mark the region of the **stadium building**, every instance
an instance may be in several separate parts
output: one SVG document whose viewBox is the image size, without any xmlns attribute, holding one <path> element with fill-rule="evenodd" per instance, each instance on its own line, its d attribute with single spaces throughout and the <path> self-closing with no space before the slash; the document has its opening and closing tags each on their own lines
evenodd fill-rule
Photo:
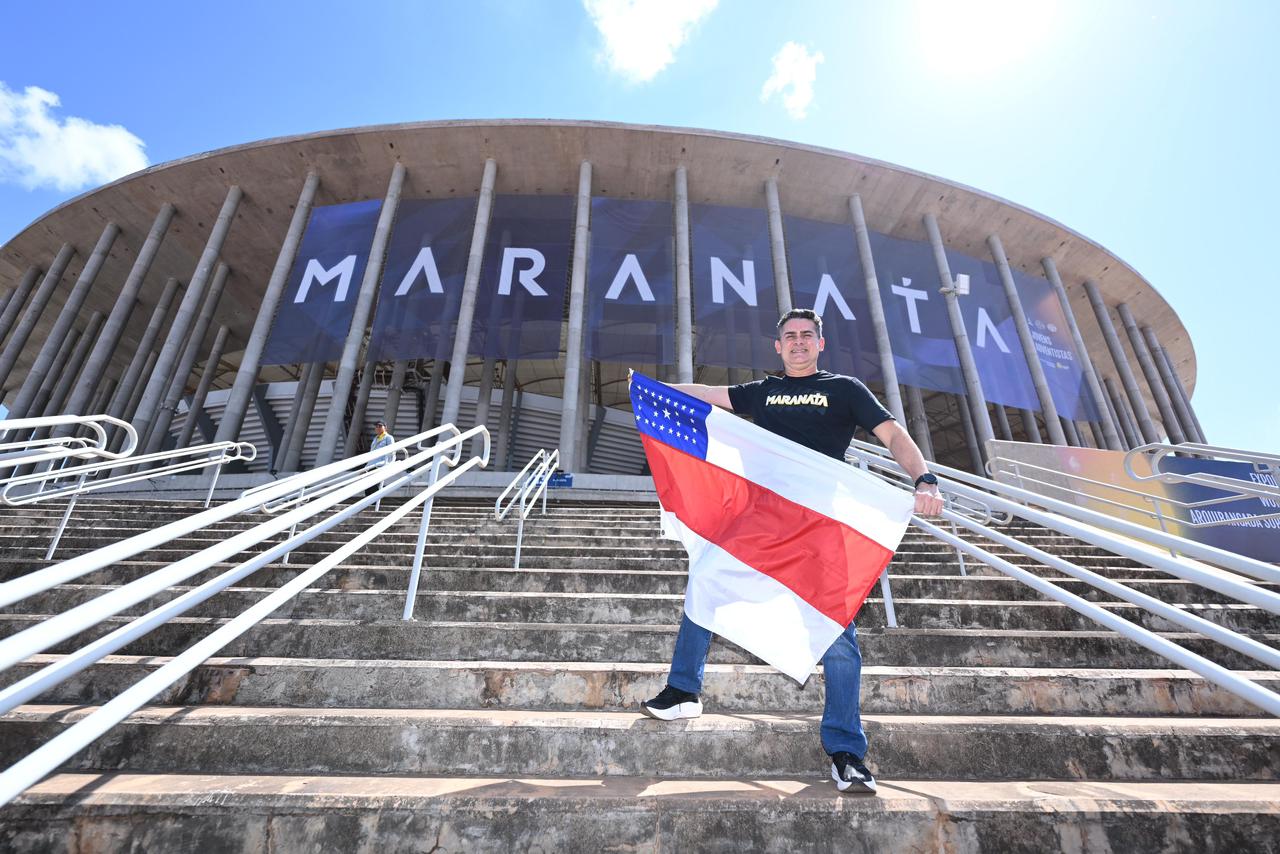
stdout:
<svg viewBox="0 0 1280 854">
<path fill-rule="evenodd" d="M 643 474 L 644 460 L 626 402 L 628 368 L 677 382 L 738 383 L 780 368 L 771 340 L 777 315 L 792 307 L 815 307 L 825 320 L 826 350 L 820 367 L 863 377 L 933 459 L 977 471 L 989 438 L 1118 449 L 1163 439 L 1204 441 L 1190 403 L 1195 379 L 1195 350 L 1177 313 L 1140 274 L 1094 241 L 1044 216 L 972 188 L 879 161 L 813 146 L 709 131 L 590 122 L 520 120 L 432 122 L 358 128 L 255 142 L 158 165 L 82 195 L 48 212 L 1 248 L 0 385 L 11 417 L 101 411 L 130 419 L 151 450 L 172 443 L 241 438 L 259 446 L 251 471 L 295 471 L 356 451 L 380 416 L 401 436 L 440 423 L 487 423 L 494 435 L 498 469 L 518 468 L 538 448 L 560 447 L 565 470 L 607 474 Z"/>
</svg>

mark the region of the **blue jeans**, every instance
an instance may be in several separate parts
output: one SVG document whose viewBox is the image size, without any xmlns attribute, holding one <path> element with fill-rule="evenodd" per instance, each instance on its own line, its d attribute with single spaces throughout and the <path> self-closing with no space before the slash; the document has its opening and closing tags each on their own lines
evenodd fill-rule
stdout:
<svg viewBox="0 0 1280 854">
<path fill-rule="evenodd" d="M 821 661 L 825 677 L 825 703 L 821 726 L 821 740 L 826 753 L 848 752 L 858 757 L 866 757 L 867 741 L 860 719 L 860 675 L 862 662 L 855 625 L 851 623 L 826 652 Z M 668 682 L 672 687 L 694 694 L 701 693 L 705 665 L 712 636 L 711 632 L 694 623 L 683 612 Z"/>
</svg>

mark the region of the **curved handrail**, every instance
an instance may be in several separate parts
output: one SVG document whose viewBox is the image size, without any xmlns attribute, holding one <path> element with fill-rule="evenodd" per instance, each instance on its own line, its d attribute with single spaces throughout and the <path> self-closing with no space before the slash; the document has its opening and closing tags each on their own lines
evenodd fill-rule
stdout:
<svg viewBox="0 0 1280 854">
<path fill-rule="evenodd" d="M 513 568 L 518 569 L 521 556 L 524 523 L 541 497 L 543 513 L 546 513 L 546 493 L 551 477 L 559 463 L 559 449 L 549 453 L 544 449 L 539 449 L 499 496 L 495 502 L 494 512 L 496 521 L 502 521 L 518 502 L 519 506 L 517 540 Z M 503 508 L 503 501 L 513 489 L 517 490 Z"/>
<path fill-rule="evenodd" d="M 0 420 L 0 437 L 23 434 L 29 431 L 71 426 L 86 427 L 93 435 L 89 437 L 52 436 L 0 442 L 0 454 L 6 455 L 0 461 L 0 468 L 16 467 L 56 461 L 71 457 L 86 459 L 99 458 L 111 460 L 127 457 L 136 450 L 138 443 L 137 431 L 126 421 L 107 415 L 56 415 L 40 417 Z M 126 445 L 118 452 L 109 451 L 107 427 L 114 427 L 124 431 Z"/>
<path fill-rule="evenodd" d="M 419 481 L 429 472 L 430 480 L 424 488 L 350 540 L 70 727 L 0 774 L 0 806 L 8 802 L 269 615 L 420 506 L 424 507 L 417 565 L 421 566 L 421 552 L 432 499 L 469 469 L 489 462 L 489 432 L 481 425 L 463 433 L 448 425 L 435 432 L 453 432 L 451 437 L 379 468 L 364 470 L 360 478 L 250 528 L 23 631 L 0 641 L 0 669 L 7 668 L 153 596 L 266 541 L 292 526 L 335 508 L 334 514 L 272 546 L 210 580 L 0 691 L 0 709 L 9 709 L 65 679 L 288 552 L 369 507 L 388 492 Z M 254 512 L 262 496 L 269 500 L 290 494 L 301 483 L 323 480 L 344 467 L 361 465 L 384 451 L 379 449 L 274 483 L 256 495 L 243 497 L 0 585 L 0 601 L 13 602 L 243 512 Z M 474 437 L 483 437 L 483 453 L 459 464 L 462 445 Z M 457 466 L 442 478 L 436 478 L 442 464 Z M 362 490 L 376 484 L 376 494 L 361 497 Z M 404 447 L 426 434 L 400 442 Z"/>
<path fill-rule="evenodd" d="M 1166 483 L 1190 483 L 1233 493 L 1240 497 L 1246 496 L 1280 501 L 1280 456 L 1195 443 L 1170 444 L 1153 443 L 1132 448 L 1124 457 L 1124 470 L 1136 482 L 1155 480 Z M 1271 484 L 1253 484 L 1228 476 L 1204 472 L 1182 473 L 1162 471 L 1160 464 L 1165 458 L 1175 453 L 1184 455 L 1251 463 L 1259 474 L 1267 474 L 1273 479 Z M 1133 465 L 1139 457 L 1147 457 L 1152 474 L 1142 475 L 1134 471 Z M 1237 500 L 1237 497 L 1229 496 L 1225 498 L 1213 499 L 1194 506 Z"/>
</svg>

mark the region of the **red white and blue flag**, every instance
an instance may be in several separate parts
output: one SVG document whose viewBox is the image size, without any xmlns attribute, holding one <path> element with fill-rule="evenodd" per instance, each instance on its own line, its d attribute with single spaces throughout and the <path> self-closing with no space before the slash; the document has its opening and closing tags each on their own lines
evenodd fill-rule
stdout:
<svg viewBox="0 0 1280 854">
<path fill-rule="evenodd" d="M 664 534 L 683 543 L 690 558 L 684 611 L 693 622 L 737 644 L 802 684 L 854 617 L 900 543 L 914 506 L 911 496 L 869 474 L 779 436 L 640 374 L 632 375 L 631 402 L 662 509 Z"/>
</svg>

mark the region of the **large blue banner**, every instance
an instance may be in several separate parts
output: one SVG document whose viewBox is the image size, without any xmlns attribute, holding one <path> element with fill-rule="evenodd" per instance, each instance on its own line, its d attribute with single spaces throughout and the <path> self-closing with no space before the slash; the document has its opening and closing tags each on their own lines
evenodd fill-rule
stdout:
<svg viewBox="0 0 1280 854">
<path fill-rule="evenodd" d="M 594 360 L 627 364 L 671 364 L 674 360 L 674 247 L 672 205 L 668 202 L 597 198 L 592 201 L 590 257 L 587 285 L 587 356 Z"/>
<path fill-rule="evenodd" d="M 794 307 L 812 309 L 822 317 L 825 348 L 820 363 L 825 370 L 858 377 L 863 380 L 880 380 L 882 375 L 867 303 L 863 270 L 850 226 L 784 216 L 784 229 L 789 258 Z"/>
<path fill-rule="evenodd" d="M 376 199 L 314 208 L 292 269 L 264 351 L 263 364 L 270 365 L 332 361 L 340 358 L 353 313 L 382 202 Z"/>
<path fill-rule="evenodd" d="M 559 357 L 573 230 L 573 198 L 564 196 L 525 196 L 503 195 L 496 198 L 489 228 L 470 343 L 470 354 L 505 359 L 553 359 Z"/>
<path fill-rule="evenodd" d="M 779 368 L 779 360 L 773 346 L 778 316 L 771 245 L 766 214 L 761 210 L 708 205 L 692 205 L 691 211 L 694 320 L 696 329 L 695 362 L 705 365 L 770 370 Z"/>
<path fill-rule="evenodd" d="M 1013 269 L 1013 278 L 1028 318 L 1028 324 L 1056 407 L 1061 415 L 1070 419 L 1084 421 L 1100 421 L 1100 411 L 1088 388 L 1079 356 L 1076 352 L 1061 304 L 1052 286 L 1046 279 Z"/>
<path fill-rule="evenodd" d="M 476 206 L 474 197 L 436 200 L 405 200 L 401 204 L 389 245 L 370 345 L 370 358 L 375 361 L 426 358 L 440 360 L 449 358 L 454 340 Z"/>
</svg>

